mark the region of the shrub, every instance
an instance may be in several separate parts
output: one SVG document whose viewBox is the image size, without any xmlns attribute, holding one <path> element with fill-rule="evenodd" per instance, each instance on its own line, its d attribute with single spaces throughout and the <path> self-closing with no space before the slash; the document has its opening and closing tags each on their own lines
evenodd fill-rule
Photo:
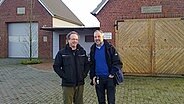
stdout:
<svg viewBox="0 0 184 104">
<path fill-rule="evenodd" d="M 22 60 L 21 63 L 21 64 L 25 65 L 34 64 L 38 64 L 42 63 L 41 60 L 37 59 L 30 59 L 32 60 L 27 59 L 26 60 Z"/>
</svg>

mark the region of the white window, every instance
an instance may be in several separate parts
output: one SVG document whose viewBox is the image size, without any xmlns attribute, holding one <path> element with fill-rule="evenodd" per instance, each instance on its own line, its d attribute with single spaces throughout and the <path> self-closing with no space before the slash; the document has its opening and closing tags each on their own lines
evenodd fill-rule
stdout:
<svg viewBox="0 0 184 104">
<path fill-rule="evenodd" d="M 18 7 L 17 10 L 17 14 L 21 14 L 19 15 L 24 14 L 25 14 L 25 7 Z"/>
</svg>

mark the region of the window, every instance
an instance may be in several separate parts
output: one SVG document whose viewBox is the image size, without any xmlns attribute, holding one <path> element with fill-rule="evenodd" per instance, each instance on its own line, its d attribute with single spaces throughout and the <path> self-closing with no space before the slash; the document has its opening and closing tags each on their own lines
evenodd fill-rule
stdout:
<svg viewBox="0 0 184 104">
<path fill-rule="evenodd" d="M 17 10 L 17 14 L 21 15 L 25 14 L 25 7 L 18 7 Z"/>
<path fill-rule="evenodd" d="M 85 38 L 85 42 L 94 42 L 94 38 L 93 35 L 86 35 Z"/>
</svg>

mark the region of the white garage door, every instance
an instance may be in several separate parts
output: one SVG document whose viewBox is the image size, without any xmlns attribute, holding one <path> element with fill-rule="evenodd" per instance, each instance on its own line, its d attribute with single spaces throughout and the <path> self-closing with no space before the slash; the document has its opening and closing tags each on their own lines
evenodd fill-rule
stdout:
<svg viewBox="0 0 184 104">
<path fill-rule="evenodd" d="M 9 48 L 8 52 L 9 57 L 22 58 L 28 58 L 30 55 L 30 39 L 32 39 L 32 57 L 38 57 L 38 23 L 33 23 L 32 22 L 31 27 L 30 29 L 30 24 L 28 23 L 10 23 L 9 25 L 8 23 L 8 28 L 9 44 Z M 32 36 L 30 34 L 31 32 Z M 31 36 L 32 38 L 29 37 Z"/>
</svg>

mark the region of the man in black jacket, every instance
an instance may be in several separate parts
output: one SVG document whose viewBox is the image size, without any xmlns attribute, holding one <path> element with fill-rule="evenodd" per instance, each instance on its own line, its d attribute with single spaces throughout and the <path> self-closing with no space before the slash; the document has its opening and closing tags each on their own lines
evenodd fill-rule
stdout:
<svg viewBox="0 0 184 104">
<path fill-rule="evenodd" d="M 78 33 L 74 31 L 69 32 L 66 37 L 68 42 L 65 47 L 65 48 L 60 50 L 57 54 L 55 58 L 55 61 L 53 66 L 54 70 L 59 76 L 62 80 L 63 96 L 64 104 L 73 104 L 71 103 L 78 104 L 83 104 L 83 96 L 84 84 L 84 80 L 86 77 L 88 73 L 89 69 L 89 64 L 86 52 L 78 43 L 79 37 Z"/>
<path fill-rule="evenodd" d="M 115 104 L 116 81 L 114 76 L 115 74 L 118 70 L 118 68 L 121 69 L 122 65 L 122 63 L 117 52 L 113 46 L 105 40 L 104 39 L 104 35 L 102 31 L 98 30 L 97 29 L 94 33 L 94 41 L 95 43 L 91 46 L 90 57 L 91 65 L 90 74 L 91 84 L 95 86 L 96 91 L 98 99 L 99 104 L 106 104 L 105 95 L 105 91 L 107 91 L 107 98 L 108 104 Z"/>
</svg>

